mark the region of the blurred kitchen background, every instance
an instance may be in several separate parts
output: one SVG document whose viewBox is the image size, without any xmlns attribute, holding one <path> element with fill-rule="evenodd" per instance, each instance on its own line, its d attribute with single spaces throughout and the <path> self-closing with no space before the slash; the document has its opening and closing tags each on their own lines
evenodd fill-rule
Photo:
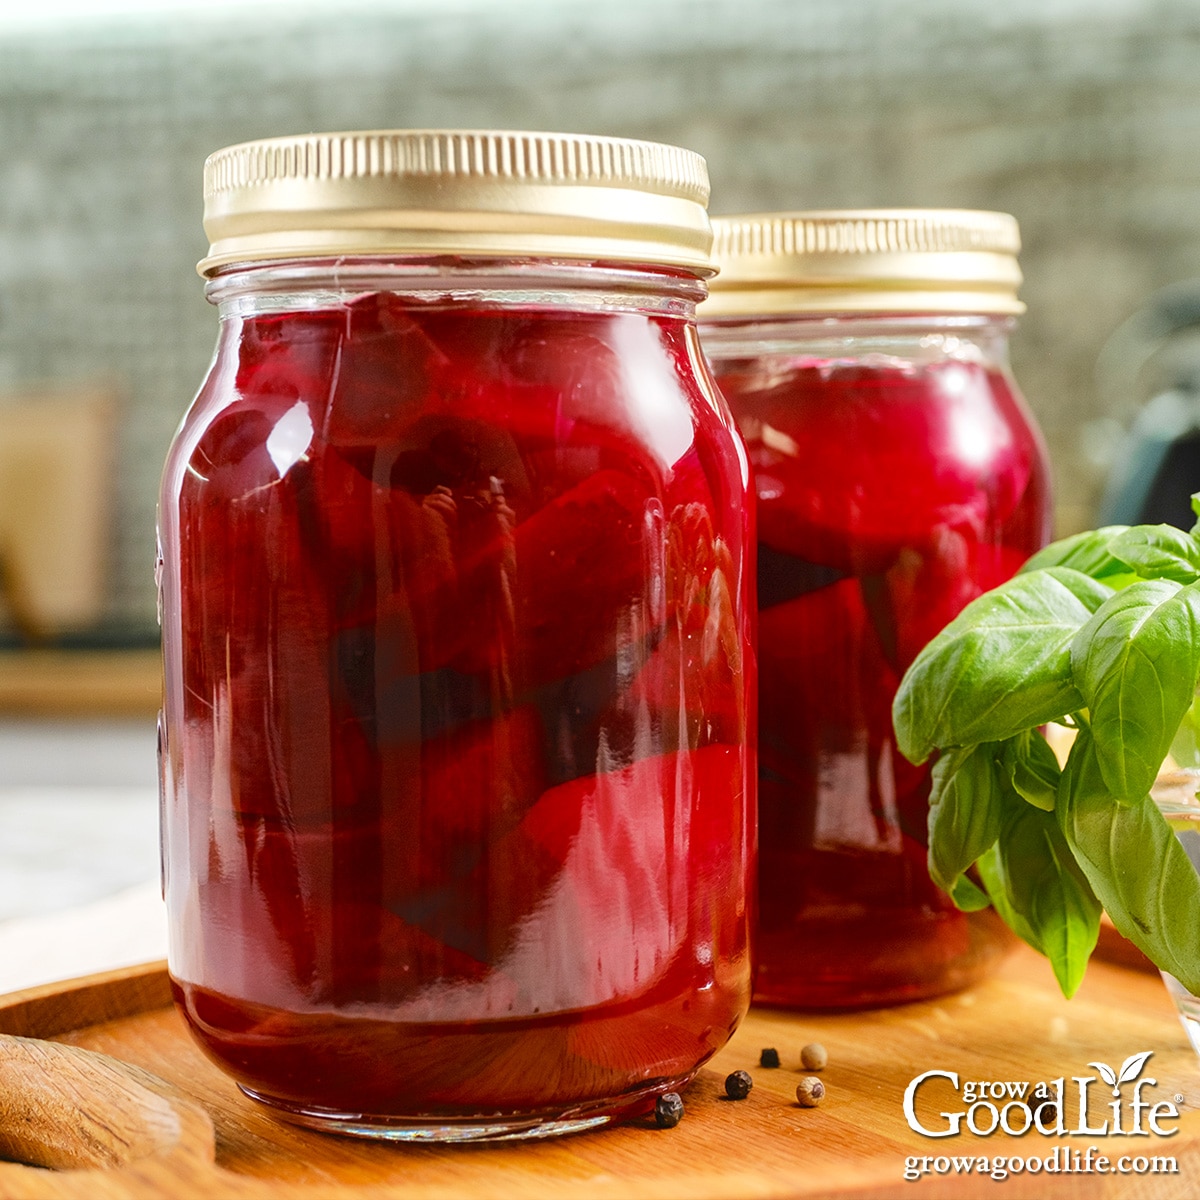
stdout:
<svg viewBox="0 0 1200 1200">
<path fill-rule="evenodd" d="M 1193 0 L 651 0 L 380 0 L 376 3 L 45 0 L 0 14 L 0 572 L 4 594 L 0 636 L 0 851 L 19 810 L 66 831 L 84 784 L 112 804 L 142 805 L 130 829 L 153 819 L 153 713 L 157 706 L 153 562 L 155 493 L 166 446 L 208 363 L 217 325 L 193 266 L 202 255 L 201 166 L 209 151 L 244 139 L 306 131 L 409 126 L 503 127 L 601 132 L 681 143 L 708 157 L 715 213 L 796 207 L 949 206 L 1011 211 L 1021 221 L 1027 312 L 1013 343 L 1015 369 L 1051 447 L 1061 534 L 1112 516 L 1150 459 L 1132 454 L 1142 442 L 1188 441 L 1200 366 L 1200 122 L 1200 5 Z M 96 871 L 90 900 L 156 872 L 143 835 L 128 835 L 127 871 Z M 0 920 L 26 914 L 14 898 L 45 894 L 28 883 L 0 893 Z M 81 893 L 64 885 L 41 910 L 79 901 Z M 96 860 L 116 852 L 93 841 Z M 37 655 L 19 649 L 40 636 Z"/>
</svg>

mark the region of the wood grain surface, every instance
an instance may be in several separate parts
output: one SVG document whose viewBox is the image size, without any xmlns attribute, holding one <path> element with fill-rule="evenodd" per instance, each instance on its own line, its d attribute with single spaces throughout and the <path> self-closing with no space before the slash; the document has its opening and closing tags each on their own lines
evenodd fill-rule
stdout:
<svg viewBox="0 0 1200 1200">
<path fill-rule="evenodd" d="M 72 1062 L 43 1060 L 42 1069 L 16 1078 L 0 1070 L 0 1126 L 7 1130 L 31 1104 L 50 1103 L 62 1124 L 64 1097 L 73 1096 L 82 1121 L 111 1127 L 135 1149 L 117 1151 L 112 1168 L 54 1170 L 0 1163 L 0 1197 L 10 1200 L 211 1196 L 407 1200 L 475 1198 L 695 1200 L 735 1197 L 880 1200 L 891 1196 L 1173 1200 L 1200 1196 L 1200 1068 L 1158 979 L 1114 965 L 1096 962 L 1076 999 L 1061 999 L 1045 962 L 1022 948 L 986 983 L 959 995 L 882 1011 L 821 1016 L 757 1009 L 684 1095 L 688 1112 L 676 1130 L 657 1130 L 650 1121 L 545 1142 L 453 1148 L 380 1144 L 309 1132 L 283 1124 L 249 1101 L 199 1052 L 166 999 L 166 976 L 161 967 L 124 971 L 0 999 L 0 1032 L 42 1037 L 112 1057 L 135 1068 L 127 1078 L 90 1079 Z M 939 1068 L 969 1080 L 1034 1081 L 1097 1075 L 1091 1061 L 1115 1065 L 1146 1049 L 1155 1052 L 1143 1072 L 1158 1081 L 1144 1095 L 1155 1102 L 1183 1096 L 1174 1137 L 974 1136 L 928 1139 L 908 1129 L 901 1110 L 905 1086 L 919 1072 Z M 1045 1156 L 1059 1145 L 1111 1155 L 1171 1155 L 1178 1173 L 1014 1175 L 1005 1180 L 932 1172 L 917 1182 L 904 1182 L 905 1156 Z M 829 1051 L 826 1101 L 816 1109 L 802 1109 L 794 1100 L 801 1046 L 819 1040 Z M 931 1081 L 921 1108 L 932 1126 L 948 1103 L 962 1108 L 948 1082 Z M 723 1076 L 738 1067 L 751 1071 L 756 1086 L 744 1102 L 723 1099 Z M 163 1129 L 162 1099 L 173 1107 L 183 1136 L 146 1140 L 146 1121 Z M 1106 1115 L 1109 1090 L 1100 1082 L 1091 1086 L 1092 1122 Z M 778 1048 L 784 1065 L 775 1071 L 758 1067 L 759 1051 L 768 1045 Z M 206 1144 L 205 1119 L 215 1129 L 215 1162 Z M 140 1097 L 158 1115 L 142 1119 L 135 1101 Z"/>
<path fill-rule="evenodd" d="M 0 651 L 0 713 L 44 717 L 87 716 L 152 717 L 159 709 L 161 692 L 161 656 L 158 650 L 61 650 L 43 649 Z"/>
</svg>

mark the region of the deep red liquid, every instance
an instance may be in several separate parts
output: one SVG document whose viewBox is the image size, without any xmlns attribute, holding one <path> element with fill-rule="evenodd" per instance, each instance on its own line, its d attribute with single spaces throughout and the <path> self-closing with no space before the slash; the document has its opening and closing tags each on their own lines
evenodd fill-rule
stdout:
<svg viewBox="0 0 1200 1200">
<path fill-rule="evenodd" d="M 744 472 L 728 416 L 698 381 L 694 332 L 683 321 L 637 314 L 438 309 L 376 294 L 343 308 L 227 322 L 216 365 L 168 460 L 162 517 L 166 571 L 167 723 L 165 828 L 173 972 L 180 1005 L 203 1046 L 241 1082 L 277 1102 L 390 1117 L 545 1112 L 607 1101 L 689 1074 L 728 1038 L 748 1004 L 747 893 L 753 858 L 749 539 Z"/>
<path fill-rule="evenodd" d="M 760 882 L 755 997 L 766 1002 L 809 1007 L 858 1007 L 918 998 L 966 985 L 994 961 L 1006 937 L 994 913 L 962 914 L 929 879 L 926 867 L 929 767 L 914 768 L 895 750 L 890 709 L 901 676 L 920 649 L 972 599 L 1009 577 L 1049 536 L 1045 451 L 1006 375 L 957 360 L 917 368 L 897 362 L 834 362 L 797 358 L 716 362 L 717 376 L 746 438 L 758 491 L 760 718 Z"/>
</svg>

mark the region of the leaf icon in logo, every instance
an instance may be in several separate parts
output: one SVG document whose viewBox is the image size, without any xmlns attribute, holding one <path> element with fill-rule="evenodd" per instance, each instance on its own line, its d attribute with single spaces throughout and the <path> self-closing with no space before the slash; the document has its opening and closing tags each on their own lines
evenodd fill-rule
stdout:
<svg viewBox="0 0 1200 1200">
<path fill-rule="evenodd" d="M 1107 1064 L 1099 1062 L 1090 1062 L 1088 1065 L 1096 1069 L 1105 1082 L 1112 1087 L 1113 1096 L 1119 1096 L 1119 1084 L 1135 1079 L 1140 1073 L 1153 1051 L 1149 1051 L 1129 1056 L 1122 1064 L 1119 1073 L 1114 1072 Z"/>
<path fill-rule="evenodd" d="M 1117 1080 L 1118 1084 L 1135 1079 L 1140 1073 L 1146 1062 L 1152 1055 L 1154 1051 L 1149 1051 L 1129 1056 L 1122 1065 Z"/>
</svg>

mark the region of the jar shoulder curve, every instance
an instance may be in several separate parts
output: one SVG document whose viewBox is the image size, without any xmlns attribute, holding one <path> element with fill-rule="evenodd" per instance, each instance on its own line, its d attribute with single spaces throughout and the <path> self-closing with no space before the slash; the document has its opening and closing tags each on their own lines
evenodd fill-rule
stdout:
<svg viewBox="0 0 1200 1200">
<path fill-rule="evenodd" d="M 197 441 L 211 421 L 214 414 L 236 400 L 236 377 L 240 321 L 222 319 L 213 354 L 200 385 L 184 412 L 169 445 L 160 482 L 159 499 L 160 520 L 177 506 L 184 476 Z"/>
<path fill-rule="evenodd" d="M 839 360 L 803 355 L 766 354 L 752 358 L 716 359 L 715 374 L 749 446 L 792 459 L 824 452 L 845 463 L 864 456 L 910 463 L 961 463 L 976 479 L 980 471 L 999 470 L 1015 465 L 1009 461 L 1015 454 L 1022 470 L 1028 470 L 1035 458 L 1045 459 L 1045 446 L 1030 409 L 1004 359 L 947 356 L 923 362 L 848 355 Z"/>
<path fill-rule="evenodd" d="M 260 413 L 261 439 L 299 402 L 308 412 L 295 420 L 316 430 L 311 453 L 334 449 L 354 457 L 371 447 L 406 446 L 425 440 L 512 438 L 520 449 L 555 446 L 577 452 L 592 438 L 603 453 L 636 460 L 660 478 L 685 456 L 696 438 L 728 438 L 736 458 L 741 452 L 732 419 L 695 347 L 695 324 L 683 318 L 648 313 L 412 307 L 396 297 L 373 296 L 338 309 L 274 314 L 225 323 L 212 366 L 174 441 L 167 469 L 176 482 L 226 408 L 235 402 L 242 406 L 230 431 L 237 444 L 218 453 L 240 453 L 255 434 L 248 426 L 251 412 Z M 488 473 L 504 478 L 501 461 Z"/>
<path fill-rule="evenodd" d="M 1048 459 L 1043 438 L 1008 368 L 1003 343 L 936 338 L 894 341 L 891 353 L 849 343 L 836 347 L 803 344 L 767 345 L 756 355 L 743 345 L 729 355 L 719 339 L 709 349 L 718 381 L 732 406 L 754 467 L 760 538 L 777 549 L 802 551 L 815 561 L 844 565 L 846 539 L 856 542 L 856 558 L 884 567 L 905 547 L 921 547 L 948 529 L 973 530 L 976 538 L 1016 520 L 1027 531 L 1019 539 L 1029 553 L 1045 541 L 1050 517 Z"/>
</svg>

